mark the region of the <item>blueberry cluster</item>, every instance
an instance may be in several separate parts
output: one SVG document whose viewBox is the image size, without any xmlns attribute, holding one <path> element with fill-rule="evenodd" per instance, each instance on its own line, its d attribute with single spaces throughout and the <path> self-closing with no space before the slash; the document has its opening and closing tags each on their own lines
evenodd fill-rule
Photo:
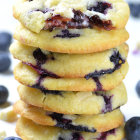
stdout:
<svg viewBox="0 0 140 140">
<path fill-rule="evenodd" d="M 11 64 L 11 59 L 10 61 L 9 53 L 7 52 L 12 40 L 12 38 L 11 34 L 10 34 L 7 32 L 0 32 L 0 72 L 4 72 L 8 70 Z"/>
<path fill-rule="evenodd" d="M 8 50 L 12 40 L 12 35 L 10 33 L 6 32 L 0 32 L 0 73 L 4 72 L 8 70 L 11 64 L 11 61 Z M 0 86 L 0 105 L 4 104 L 7 100 L 9 94 L 8 90 L 5 86 L 1 85 Z"/>
</svg>

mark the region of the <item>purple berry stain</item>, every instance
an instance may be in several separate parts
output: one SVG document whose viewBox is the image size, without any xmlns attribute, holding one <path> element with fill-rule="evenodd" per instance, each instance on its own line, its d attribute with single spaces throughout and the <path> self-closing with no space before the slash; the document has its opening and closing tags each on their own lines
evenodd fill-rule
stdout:
<svg viewBox="0 0 140 140">
<path fill-rule="evenodd" d="M 62 35 L 57 35 L 53 37 L 70 38 L 78 37 L 81 35 L 77 34 L 68 33 L 68 31 L 65 31 L 65 30 L 70 29 L 77 29 L 90 28 L 94 28 L 94 26 L 96 26 L 100 28 L 102 28 L 106 30 L 110 30 L 114 29 L 113 25 L 111 20 L 105 20 L 101 19 L 98 15 L 95 15 L 90 17 L 86 15 L 79 10 L 77 10 L 73 9 L 74 17 L 70 19 L 71 18 L 67 18 L 60 16 L 62 15 L 58 15 L 52 16 L 53 17 L 47 19 L 46 22 L 45 26 L 44 26 L 43 30 L 47 30 L 51 31 L 56 28 L 64 29 L 65 33 L 64 31 L 64 34 L 62 29 Z M 112 9 L 112 5 L 110 3 L 104 2 L 97 2 L 97 4 L 91 7 L 87 7 L 87 10 L 98 12 L 103 14 L 107 14 L 108 10 L 111 9 Z M 49 12 L 53 14 L 54 9 L 49 9 L 47 8 L 43 10 L 39 9 L 33 11 L 39 11 L 45 14 L 45 13 Z M 31 12 L 33 12 L 32 10 Z"/>
<path fill-rule="evenodd" d="M 64 129 L 73 130 L 77 131 L 92 132 L 96 132 L 96 129 L 92 128 L 93 129 L 90 129 L 87 127 L 81 125 L 77 125 L 77 126 L 72 124 L 72 120 L 64 118 L 63 116 L 65 116 L 63 114 L 53 113 L 49 115 L 51 118 L 57 122 L 56 126 Z"/>
<path fill-rule="evenodd" d="M 110 74 L 113 73 L 113 72 L 121 67 L 121 65 L 125 63 L 125 60 L 123 59 L 118 51 L 114 51 L 110 58 L 110 60 L 113 64 L 114 62 L 114 67 L 111 69 L 112 68 L 103 70 L 92 72 L 94 73 L 90 73 L 84 76 L 86 77 L 84 78 L 88 79 L 94 77 L 99 77 L 106 74 Z"/>
<path fill-rule="evenodd" d="M 39 49 L 36 49 L 33 53 L 33 55 L 37 62 L 37 66 L 40 67 L 41 67 L 42 63 L 43 65 L 47 60 L 47 56 L 40 50 L 42 49 L 37 48 Z"/>
<path fill-rule="evenodd" d="M 77 132 L 73 132 L 75 133 L 72 133 L 72 135 L 70 139 L 68 140 L 85 140 L 81 135 L 81 134 Z M 67 140 L 61 137 L 59 137 L 58 140 Z"/>
<path fill-rule="evenodd" d="M 125 63 L 125 60 L 121 57 L 120 53 L 116 50 L 115 49 L 112 55 L 111 54 L 110 60 L 113 64 L 114 62 L 114 67 L 111 69 L 112 68 L 103 70 L 97 71 L 92 72 L 94 73 L 90 73 L 86 75 L 85 74 L 85 79 L 87 79 L 87 80 L 91 78 L 96 82 L 97 89 L 95 90 L 98 91 L 103 91 L 102 85 L 99 80 L 99 77 L 104 75 L 107 74 L 111 74 L 112 73 L 121 67 L 121 65 Z"/>
<path fill-rule="evenodd" d="M 104 93 L 96 91 L 95 94 L 98 96 L 102 96 L 104 100 L 105 104 L 105 106 L 102 110 L 102 114 L 103 113 L 109 112 L 113 110 L 112 107 L 112 102 L 113 94 L 112 96 L 108 96 Z"/>
<path fill-rule="evenodd" d="M 105 132 L 102 132 L 99 138 L 96 139 L 98 140 L 106 140 L 107 138 L 107 136 L 114 134 L 115 134 L 115 129 Z"/>
<path fill-rule="evenodd" d="M 82 135 L 76 132 L 72 134 L 72 140 L 83 140 L 85 139 L 81 136 Z"/>
<path fill-rule="evenodd" d="M 97 89 L 96 87 L 96 91 L 103 91 L 103 88 L 101 82 L 100 82 L 98 77 L 93 77 L 92 79 L 95 81 Z"/>
<path fill-rule="evenodd" d="M 58 95 L 62 95 L 61 92 L 61 91 L 52 90 L 48 90 L 41 85 L 41 83 L 44 79 L 45 77 L 46 79 L 46 75 L 40 75 L 39 79 L 37 80 L 36 84 L 35 84 L 30 87 L 35 88 L 40 90 L 45 94 L 51 94 Z"/>
<path fill-rule="evenodd" d="M 49 77 L 58 78 L 60 77 L 55 74 L 46 70 L 42 69 L 41 67 L 45 62 L 46 64 L 46 61 L 50 58 L 42 52 L 41 49 L 36 49 L 33 53 L 33 57 L 35 58 L 36 62 L 36 66 L 33 65 L 29 63 L 24 63 L 30 66 L 37 71 L 40 75 L 40 76 L 37 81 L 35 85 L 32 85 L 33 89 L 34 88 L 40 89 L 44 94 L 56 94 L 58 95 L 59 94 L 60 96 L 61 92 L 59 91 L 52 91 L 48 90 L 41 85 L 41 84 L 44 79 L 44 78 Z M 54 58 L 52 54 L 50 55 L 52 55 L 51 58 L 53 61 L 54 59 Z"/>
<path fill-rule="evenodd" d="M 60 78 L 60 77 L 52 72 L 46 70 L 41 67 L 42 65 L 46 63 L 46 61 L 52 59 L 50 60 L 55 60 L 55 59 L 52 53 L 50 53 L 50 56 L 48 56 L 41 51 L 41 49 L 37 49 L 33 52 L 33 56 L 36 61 L 36 65 L 34 65 L 30 63 L 22 62 L 25 64 L 30 66 L 35 70 L 41 75 L 43 75 L 47 77 L 47 76 L 50 77 L 56 78 Z"/>
</svg>

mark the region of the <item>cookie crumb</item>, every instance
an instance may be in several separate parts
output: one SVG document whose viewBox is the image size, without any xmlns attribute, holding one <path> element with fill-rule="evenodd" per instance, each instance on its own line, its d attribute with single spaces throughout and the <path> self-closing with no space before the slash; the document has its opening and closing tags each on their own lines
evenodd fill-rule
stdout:
<svg viewBox="0 0 140 140">
<path fill-rule="evenodd" d="M 10 107 L 6 109 L 0 113 L 0 120 L 6 121 L 9 122 L 15 122 L 18 118 L 17 114 L 13 111 L 13 107 Z"/>
<path fill-rule="evenodd" d="M 0 132 L 0 140 L 4 140 L 5 136 L 6 138 L 6 133 L 7 132 L 4 131 Z"/>
</svg>

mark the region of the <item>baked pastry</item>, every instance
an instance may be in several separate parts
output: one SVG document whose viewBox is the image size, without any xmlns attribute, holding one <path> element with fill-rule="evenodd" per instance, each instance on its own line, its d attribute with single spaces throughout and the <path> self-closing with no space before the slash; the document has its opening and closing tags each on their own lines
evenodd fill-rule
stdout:
<svg viewBox="0 0 140 140">
<path fill-rule="evenodd" d="M 94 77 L 98 77 L 106 74 L 110 74 L 121 67 L 121 65 L 125 63 L 127 57 L 128 51 L 128 47 L 125 43 L 119 46 L 109 50 L 107 50 L 103 52 L 88 54 L 63 54 L 50 52 L 37 48 L 29 46 L 24 45 L 18 42 L 14 42 L 10 47 L 10 51 L 15 58 L 19 59 L 19 60 L 35 69 L 39 74 L 46 74 L 52 73 L 58 76 L 59 77 L 71 78 L 88 77 L 92 76 Z"/>
<path fill-rule="evenodd" d="M 64 29 L 78 29 L 91 28 L 91 30 L 96 27 L 103 29 L 108 30 L 119 28 L 124 28 L 128 20 L 130 13 L 129 8 L 127 3 L 122 0 L 93 0 L 95 1 L 89 0 L 76 0 L 78 1 L 73 0 L 69 1 L 69 0 L 23 0 L 17 0 L 13 8 L 13 13 L 14 17 L 20 21 L 27 28 L 32 31 L 38 33 L 42 30 L 48 30 L 52 31 L 52 30 L 57 28 Z"/>
<path fill-rule="evenodd" d="M 65 53 L 71 53 L 82 54 L 96 52 L 102 51 L 113 48 L 122 44 L 129 38 L 129 36 L 128 32 L 124 29 L 113 30 L 109 31 L 98 29 L 99 30 L 94 29 L 92 30 L 88 28 L 86 29 L 75 29 L 64 30 L 58 29 L 51 32 L 49 31 L 42 31 L 39 33 L 34 33 L 29 30 L 21 25 L 19 25 L 16 29 L 14 34 L 14 38 L 24 44 L 35 47 L 54 52 Z M 77 35 L 78 33 L 78 37 Z"/>
<path fill-rule="evenodd" d="M 122 64 L 121 68 L 117 70 L 111 74 L 107 74 L 99 77 L 94 77 L 76 78 L 60 78 L 56 75 L 52 73 L 49 73 L 49 75 L 40 75 L 31 67 L 25 64 L 21 63 L 20 63 L 15 67 L 14 74 L 16 80 L 25 85 L 28 86 L 40 89 L 41 91 L 45 92 L 45 90 L 50 90 L 69 91 L 105 91 L 110 90 L 114 88 L 121 83 L 127 73 L 128 69 L 128 64 L 127 62 L 124 64 Z"/>
<path fill-rule="evenodd" d="M 55 127 L 46 126 L 42 126 L 35 123 L 30 120 L 26 119 L 22 117 L 18 120 L 16 128 L 17 135 L 18 134 L 22 139 L 27 140 L 33 140 L 31 139 L 38 140 L 46 140 L 47 137 L 47 140 L 70 140 L 68 139 L 75 140 L 92 140 L 90 139 L 99 140 L 104 140 L 102 139 L 109 140 L 122 140 L 124 137 L 124 132 L 123 127 L 118 128 L 111 130 L 107 132 L 98 133 L 80 132 L 65 130 Z"/>
<path fill-rule="evenodd" d="M 18 90 L 21 100 L 25 101 L 27 104 L 31 104 L 31 105 L 44 108 L 44 110 L 48 110 L 48 111 L 60 113 L 65 114 L 82 114 L 91 115 L 96 114 L 109 112 L 117 108 L 118 108 L 127 102 L 127 95 L 125 87 L 123 83 L 122 83 L 114 89 L 110 91 L 92 92 L 84 92 L 60 91 L 47 91 L 44 95 L 44 93 L 37 89 L 28 87 L 23 85 L 18 86 Z"/>
<path fill-rule="evenodd" d="M 119 109 L 113 111 L 105 114 L 91 115 L 66 115 L 52 112 L 46 111 L 41 108 L 40 108 L 33 106 L 27 104 L 22 101 L 18 101 L 14 106 L 14 111 L 24 117 L 33 121 L 38 124 L 48 126 L 54 126 L 59 127 L 65 129 L 84 132 L 91 132 L 95 133 L 96 132 L 103 132 L 111 130 L 115 128 L 117 128 L 123 125 L 124 121 L 124 119 L 123 115 Z"/>
</svg>

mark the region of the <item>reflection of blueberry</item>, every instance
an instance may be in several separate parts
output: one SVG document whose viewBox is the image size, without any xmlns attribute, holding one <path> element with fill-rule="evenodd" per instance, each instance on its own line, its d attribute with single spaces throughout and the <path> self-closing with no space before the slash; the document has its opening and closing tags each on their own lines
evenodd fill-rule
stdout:
<svg viewBox="0 0 140 140">
<path fill-rule="evenodd" d="M 4 71 L 8 70 L 11 64 L 11 61 L 7 53 L 1 52 L 0 53 L 0 72 L 4 72 Z"/>
<path fill-rule="evenodd" d="M 12 39 L 12 35 L 10 33 L 6 32 L 1 32 L 0 35 L 0 49 L 1 51 L 5 51 L 8 50 L 9 47 Z"/>
<path fill-rule="evenodd" d="M 136 86 L 136 91 L 140 98 L 140 82 L 139 80 Z"/>
<path fill-rule="evenodd" d="M 132 16 L 137 18 L 140 17 L 140 3 L 135 3 L 137 4 L 133 3 L 129 3 L 131 14 Z"/>
<path fill-rule="evenodd" d="M 21 138 L 15 137 L 8 137 L 3 140 L 23 140 Z"/>
<path fill-rule="evenodd" d="M 1 85 L 0 86 L 0 104 L 4 104 L 7 100 L 9 93 L 7 88 Z"/>
<path fill-rule="evenodd" d="M 134 117 L 132 118 L 126 122 L 125 128 L 126 136 L 127 140 L 140 140 L 140 117 Z"/>
</svg>

